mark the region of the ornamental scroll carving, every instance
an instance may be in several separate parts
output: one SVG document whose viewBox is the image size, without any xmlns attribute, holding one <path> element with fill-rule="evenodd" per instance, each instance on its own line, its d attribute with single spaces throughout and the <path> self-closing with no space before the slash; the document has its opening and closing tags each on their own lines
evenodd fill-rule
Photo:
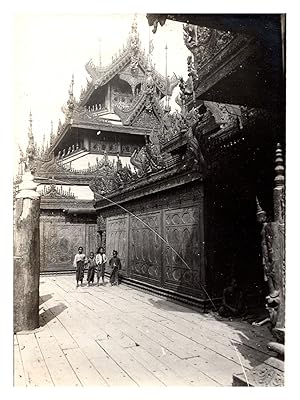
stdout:
<svg viewBox="0 0 300 400">
<path fill-rule="evenodd" d="M 131 226 L 130 233 L 130 261 L 132 276 L 135 277 L 142 277 L 157 281 L 159 284 L 161 281 L 161 258 L 162 244 L 161 240 L 158 236 L 139 220 L 131 216 L 130 222 Z M 160 216 L 160 212 L 154 212 L 141 215 L 138 216 L 156 232 L 161 233 Z"/>
<path fill-rule="evenodd" d="M 121 273 L 127 275 L 127 251 L 128 239 L 127 235 L 128 229 L 128 221 L 126 216 L 122 215 L 122 216 L 107 218 L 106 244 L 106 255 L 110 258 L 114 249 L 118 251 L 118 256 L 120 259 L 122 264 L 122 268 Z"/>
<path fill-rule="evenodd" d="M 182 261 L 168 246 L 164 253 L 164 262 L 166 274 L 166 282 L 182 287 L 191 288 L 202 293 L 201 278 L 201 272 L 199 267 L 201 264 L 201 255 L 199 249 L 201 249 L 201 241 L 199 227 L 200 210 L 197 206 L 192 208 L 187 208 L 177 209 L 169 211 L 165 211 L 165 237 L 170 244 L 185 261 L 188 266 L 188 268 Z"/>
<path fill-rule="evenodd" d="M 58 222 L 53 218 L 53 223 L 43 221 L 41 231 L 41 258 L 42 262 L 41 269 L 45 271 L 51 269 L 51 265 L 55 265 L 56 270 L 72 269 L 73 258 L 76 253 L 78 246 L 85 246 L 85 224 L 67 225 L 63 222 Z"/>
<path fill-rule="evenodd" d="M 158 146 L 153 143 L 150 138 L 145 137 L 146 143 L 140 151 L 135 150 L 130 160 L 133 166 L 136 168 L 138 178 L 148 174 L 162 170 L 165 166 L 164 161 L 160 152 Z"/>
<path fill-rule="evenodd" d="M 254 379 L 255 385 L 256 386 L 262 386 L 266 387 L 275 386 L 275 387 L 284 385 L 284 376 L 283 372 L 279 369 L 270 367 L 266 364 L 262 364 L 262 365 L 256 368 L 252 371 L 252 375 Z"/>
<path fill-rule="evenodd" d="M 92 141 L 91 143 L 91 147 L 93 151 L 93 152 L 97 152 L 101 154 L 108 153 L 114 153 L 114 154 L 118 153 L 120 148 L 120 144 L 117 142 L 110 141 L 112 142 L 104 141 Z"/>
<path fill-rule="evenodd" d="M 221 31 L 214 29 L 192 25 L 190 24 L 184 24 L 183 28 L 184 32 L 184 40 L 186 45 L 189 50 L 193 53 L 195 62 L 196 69 L 198 70 L 206 63 L 210 60 L 218 53 L 223 49 L 234 39 L 236 35 L 231 32 L 227 31 Z"/>
</svg>

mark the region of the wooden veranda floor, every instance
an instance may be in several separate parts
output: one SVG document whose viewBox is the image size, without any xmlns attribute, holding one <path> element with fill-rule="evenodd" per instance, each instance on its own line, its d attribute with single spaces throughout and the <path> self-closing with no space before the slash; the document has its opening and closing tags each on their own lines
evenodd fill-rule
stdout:
<svg viewBox="0 0 300 400">
<path fill-rule="evenodd" d="M 116 287 L 104 286 L 75 288 L 75 276 L 43 276 L 40 282 L 40 328 L 30 333 L 23 332 L 15 335 L 14 348 L 14 366 L 15 386 L 211 386 L 231 386 L 233 373 L 243 373 L 242 364 L 246 372 L 267 359 L 272 353 L 267 350 L 267 344 L 272 338 L 267 326 L 255 327 L 243 321 L 218 320 L 214 314 L 203 314 L 182 305 L 178 305 L 149 293 L 142 292 L 124 285 Z"/>
</svg>

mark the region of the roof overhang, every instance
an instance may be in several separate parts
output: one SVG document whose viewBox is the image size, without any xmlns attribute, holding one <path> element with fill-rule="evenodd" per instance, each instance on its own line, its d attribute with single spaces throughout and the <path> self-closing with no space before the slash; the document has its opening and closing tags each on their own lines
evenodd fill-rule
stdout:
<svg viewBox="0 0 300 400">
<path fill-rule="evenodd" d="M 89 214 L 96 215 L 96 211 L 95 208 L 70 208 L 66 209 L 63 209 L 63 212 L 66 214 L 78 215 L 81 214 Z"/>
</svg>

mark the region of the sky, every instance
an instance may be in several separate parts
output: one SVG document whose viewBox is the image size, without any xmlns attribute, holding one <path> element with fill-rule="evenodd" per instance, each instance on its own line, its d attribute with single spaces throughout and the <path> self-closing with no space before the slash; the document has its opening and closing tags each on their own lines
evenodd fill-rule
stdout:
<svg viewBox="0 0 300 400">
<path fill-rule="evenodd" d="M 29 116 L 31 109 L 33 122 L 33 131 L 36 141 L 41 144 L 45 133 L 46 141 L 50 135 L 52 119 L 55 133 L 60 118 L 64 122 L 64 116 L 60 109 L 68 98 L 68 91 L 72 75 L 74 73 L 74 97 L 79 98 L 81 87 L 86 85 L 86 80 L 89 76 L 85 69 L 85 65 L 91 58 L 96 65 L 101 54 L 102 65 L 109 65 L 113 56 L 126 44 L 135 14 L 69 14 L 63 13 L 47 14 L 27 14 L 23 13 L 15 15 L 13 22 L 13 63 L 14 89 L 13 93 L 14 113 L 17 117 L 13 123 L 15 147 L 26 148 Z M 169 77 L 175 74 L 187 77 L 187 68 L 186 59 L 190 53 L 184 44 L 182 24 L 169 20 L 153 34 L 145 14 L 137 14 L 136 18 L 142 46 L 148 53 L 149 39 L 153 41 L 154 48 L 152 58 L 156 68 L 161 74 L 165 76 L 166 63 L 165 46 L 168 45 L 168 58 L 167 69 Z"/>
</svg>

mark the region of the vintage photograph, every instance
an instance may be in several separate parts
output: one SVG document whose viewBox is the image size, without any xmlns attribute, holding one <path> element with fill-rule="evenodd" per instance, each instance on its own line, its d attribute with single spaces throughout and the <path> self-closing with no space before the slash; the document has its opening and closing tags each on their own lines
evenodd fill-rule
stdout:
<svg viewBox="0 0 300 400">
<path fill-rule="evenodd" d="M 285 325 L 285 243 L 286 199 L 285 192 L 286 132 L 286 18 L 285 14 L 178 14 L 20 13 L 13 17 L 14 105 L 17 116 L 14 120 L 13 238 L 13 370 L 15 387 L 199 387 L 284 387 Z"/>
</svg>

